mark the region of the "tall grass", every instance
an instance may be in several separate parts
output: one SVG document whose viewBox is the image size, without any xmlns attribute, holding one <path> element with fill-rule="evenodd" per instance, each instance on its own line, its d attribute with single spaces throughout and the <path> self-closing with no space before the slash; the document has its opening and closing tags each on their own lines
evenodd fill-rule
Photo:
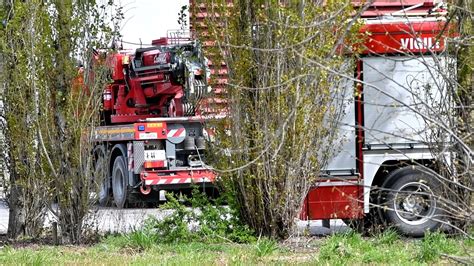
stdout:
<svg viewBox="0 0 474 266">
<path fill-rule="evenodd" d="M 341 234 L 336 234 L 327 238 L 321 247 L 317 262 L 332 265 L 371 263 L 405 264 L 418 263 L 434 263 L 450 259 L 443 255 L 463 256 L 463 260 L 474 262 L 471 257 L 474 252 L 474 246 L 469 239 L 464 238 L 450 237 L 440 232 L 427 233 L 424 239 L 403 239 L 393 230 L 388 230 L 370 238 L 363 238 L 360 234 L 352 232 Z"/>
</svg>

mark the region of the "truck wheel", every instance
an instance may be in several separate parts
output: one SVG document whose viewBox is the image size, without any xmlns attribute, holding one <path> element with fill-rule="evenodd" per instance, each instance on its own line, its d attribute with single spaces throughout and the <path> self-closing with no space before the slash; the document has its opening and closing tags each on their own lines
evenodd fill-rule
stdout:
<svg viewBox="0 0 474 266">
<path fill-rule="evenodd" d="M 117 156 L 114 161 L 112 173 L 112 186 L 113 196 L 115 204 L 118 208 L 124 208 L 127 200 L 128 185 L 128 179 L 127 170 L 125 166 L 125 161 L 123 156 Z"/>
<path fill-rule="evenodd" d="M 388 223 L 392 225 L 400 232 L 408 236 L 417 237 L 424 236 L 426 231 L 433 231 L 437 229 L 441 226 L 441 222 L 439 221 L 442 217 L 444 212 L 436 196 L 441 196 L 441 184 L 437 179 L 434 172 L 427 168 L 409 166 L 394 171 L 388 176 L 389 180 L 393 180 L 387 188 L 389 190 L 386 195 L 384 206 L 386 208 L 385 217 Z"/>
<path fill-rule="evenodd" d="M 103 156 L 99 156 L 96 161 L 94 171 L 94 175 L 97 186 L 98 185 L 97 189 L 98 193 L 98 199 L 99 206 L 106 206 L 109 204 L 110 198 L 110 180 L 107 173 L 107 168 L 105 164 L 105 159 Z"/>
</svg>

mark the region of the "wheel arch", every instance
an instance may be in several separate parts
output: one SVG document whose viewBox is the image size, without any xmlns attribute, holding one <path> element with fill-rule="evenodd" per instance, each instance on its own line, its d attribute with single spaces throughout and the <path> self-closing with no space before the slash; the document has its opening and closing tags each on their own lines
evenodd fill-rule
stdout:
<svg viewBox="0 0 474 266">
<path fill-rule="evenodd" d="M 389 180 L 387 179 L 392 172 L 398 169 L 408 166 L 420 166 L 425 167 L 432 170 L 435 170 L 434 163 L 433 159 L 418 159 L 414 160 L 390 160 L 384 161 L 380 167 L 377 171 L 372 181 L 371 187 L 382 187 L 388 185 L 395 180 Z"/>
</svg>

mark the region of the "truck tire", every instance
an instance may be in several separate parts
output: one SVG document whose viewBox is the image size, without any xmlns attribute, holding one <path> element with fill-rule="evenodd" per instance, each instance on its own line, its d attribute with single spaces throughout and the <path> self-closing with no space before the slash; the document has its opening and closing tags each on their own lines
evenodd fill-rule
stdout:
<svg viewBox="0 0 474 266">
<path fill-rule="evenodd" d="M 98 187 L 97 188 L 97 199 L 99 206 L 103 207 L 108 205 L 110 201 L 110 179 L 107 172 L 107 167 L 105 163 L 105 159 L 104 157 L 99 155 L 95 163 L 94 174 L 95 182 Z"/>
<path fill-rule="evenodd" d="M 126 204 L 128 193 L 128 173 L 127 169 L 125 165 L 125 161 L 123 156 L 117 156 L 114 161 L 112 172 L 112 189 L 114 201 L 115 205 L 119 208 L 124 208 Z"/>
<path fill-rule="evenodd" d="M 436 178 L 436 174 L 428 168 L 422 167 L 409 166 L 393 171 L 388 177 L 390 181 L 387 187 L 388 190 L 383 205 L 385 209 L 384 215 L 388 223 L 401 233 L 408 236 L 415 237 L 423 237 L 426 231 L 433 231 L 438 229 L 442 224 L 440 221 L 443 217 L 444 212 L 437 198 L 442 194 L 441 186 L 441 182 Z"/>
</svg>

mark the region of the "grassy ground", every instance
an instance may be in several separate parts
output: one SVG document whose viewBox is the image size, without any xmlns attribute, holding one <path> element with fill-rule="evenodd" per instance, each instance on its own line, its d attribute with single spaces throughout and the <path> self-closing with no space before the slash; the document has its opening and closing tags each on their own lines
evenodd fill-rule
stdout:
<svg viewBox="0 0 474 266">
<path fill-rule="evenodd" d="M 159 244 L 143 235 L 111 236 L 92 246 L 59 246 L 29 245 L 25 247 L 19 247 L 5 246 L 0 248 L 0 265 L 30 264 L 35 265 L 64 264 L 91 264 L 114 265 L 132 264 L 145 265 L 154 264 L 191 265 L 216 264 L 220 265 L 233 264 L 326 264 L 332 265 L 369 263 L 398 264 L 404 265 L 411 264 L 454 263 L 458 262 L 473 263 L 474 241 L 458 237 L 447 237 L 442 234 L 435 233 L 428 236 L 423 240 L 402 239 L 395 233 L 390 231 L 372 238 L 364 238 L 357 234 L 351 233 L 335 235 L 325 238 L 305 238 L 279 243 L 264 239 L 252 244 L 216 243 L 193 243 Z"/>
</svg>

